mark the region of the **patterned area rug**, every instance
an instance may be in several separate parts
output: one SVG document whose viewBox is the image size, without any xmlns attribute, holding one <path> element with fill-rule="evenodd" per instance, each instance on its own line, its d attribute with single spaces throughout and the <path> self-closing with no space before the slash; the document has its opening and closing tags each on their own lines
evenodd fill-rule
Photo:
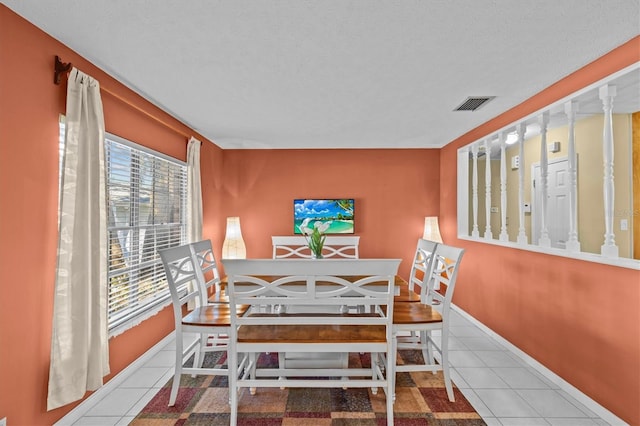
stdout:
<svg viewBox="0 0 640 426">
<path fill-rule="evenodd" d="M 386 425 L 385 394 L 381 389 L 374 396 L 370 389 L 314 388 L 258 388 L 256 395 L 252 395 L 245 389 L 240 393 L 238 426 L 258 425 L 263 426 L 320 426 L 339 425 L 368 426 Z M 136 426 L 203 425 L 229 425 L 229 415 L 227 378 L 220 376 L 198 376 L 194 378 L 183 374 L 175 407 L 167 406 L 172 379 L 167 383 L 130 424 Z M 455 403 L 448 402 L 441 371 L 434 375 L 430 372 L 408 372 L 397 374 L 396 399 L 394 407 L 394 420 L 396 426 L 432 425 L 455 426 L 478 426 L 486 424 L 454 385 Z M 349 362 L 353 366 L 370 367 L 370 359 L 368 355 L 351 354 Z M 263 355 L 259 359 L 259 364 L 266 367 L 277 367 L 277 354 Z M 224 356 L 214 353 L 208 353 L 204 365 L 211 366 L 224 362 Z M 419 351 L 400 351 L 400 357 L 408 360 L 414 357 L 422 357 Z"/>
</svg>

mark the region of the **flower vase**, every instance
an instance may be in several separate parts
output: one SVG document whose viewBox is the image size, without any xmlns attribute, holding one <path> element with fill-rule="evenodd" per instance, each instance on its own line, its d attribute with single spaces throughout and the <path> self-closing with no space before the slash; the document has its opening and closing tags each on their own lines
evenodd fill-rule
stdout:
<svg viewBox="0 0 640 426">
<path fill-rule="evenodd" d="M 312 252 L 311 254 L 311 258 L 314 259 L 321 259 L 323 258 L 322 253 L 316 253 Z"/>
</svg>

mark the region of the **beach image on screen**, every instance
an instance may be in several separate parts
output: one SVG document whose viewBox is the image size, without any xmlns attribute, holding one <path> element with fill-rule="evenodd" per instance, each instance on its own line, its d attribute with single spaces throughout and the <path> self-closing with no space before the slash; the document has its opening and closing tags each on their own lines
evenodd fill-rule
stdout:
<svg viewBox="0 0 640 426">
<path fill-rule="evenodd" d="M 301 234 L 300 225 L 305 219 L 310 218 L 309 224 L 312 228 L 314 221 L 331 222 L 326 234 L 354 233 L 354 199 L 294 199 L 294 233 Z"/>
</svg>

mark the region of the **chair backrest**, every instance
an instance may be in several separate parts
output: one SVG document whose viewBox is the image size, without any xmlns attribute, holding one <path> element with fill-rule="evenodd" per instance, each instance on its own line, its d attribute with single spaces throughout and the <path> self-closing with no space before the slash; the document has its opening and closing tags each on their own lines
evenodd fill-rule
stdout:
<svg viewBox="0 0 640 426">
<path fill-rule="evenodd" d="M 232 312 L 232 325 L 237 324 L 271 325 L 276 324 L 386 324 L 392 315 L 395 276 L 401 259 L 328 259 L 318 260 L 296 259 L 223 259 L 231 307 L 240 304 L 258 305 L 266 303 L 290 306 L 305 306 L 301 313 L 297 313 L 294 318 L 287 315 L 274 315 L 246 316 L 238 319 Z M 379 315 L 317 315 L 326 312 L 328 306 L 339 307 L 347 304 L 355 304 L 370 307 L 369 312 L 374 312 Z"/>
<path fill-rule="evenodd" d="M 417 245 L 409 278 L 408 285 L 410 290 L 413 291 L 416 284 L 421 287 L 421 294 L 423 288 L 426 292 L 426 282 L 433 258 L 433 254 L 438 243 L 436 242 L 424 239 L 419 239 Z"/>
<path fill-rule="evenodd" d="M 443 244 L 438 244 L 435 249 L 430 270 L 428 274 L 430 278 L 426 286 L 426 291 L 421 296 L 421 303 L 430 304 L 438 303 L 442 305 L 442 315 L 445 321 L 448 317 L 452 298 L 455 287 L 458 271 L 464 251 L 464 249 L 450 246 Z"/>
<path fill-rule="evenodd" d="M 312 258 L 311 252 L 308 246 L 308 242 L 304 236 L 272 236 L 273 254 L 272 259 L 295 258 L 304 258 L 308 259 Z M 359 236 L 339 236 L 327 235 L 325 241 L 323 248 L 323 258 L 336 258 L 359 259 Z"/>
<path fill-rule="evenodd" d="M 216 293 L 220 293 L 221 289 L 221 282 L 216 260 L 212 248 L 211 240 L 202 240 L 191 244 L 195 256 L 203 275 L 205 289 L 208 290 L 214 285 Z"/>
<path fill-rule="evenodd" d="M 182 306 L 193 300 L 201 306 L 206 304 L 207 302 L 201 270 L 197 262 L 190 243 L 179 246 L 158 251 L 163 263 L 164 268 L 173 305 L 176 324 L 176 329 L 180 326 L 182 319 Z"/>
</svg>

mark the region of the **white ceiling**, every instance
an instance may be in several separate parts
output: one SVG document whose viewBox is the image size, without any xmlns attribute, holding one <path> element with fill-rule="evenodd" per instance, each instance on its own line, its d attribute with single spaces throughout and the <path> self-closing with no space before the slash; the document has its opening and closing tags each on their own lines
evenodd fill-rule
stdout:
<svg viewBox="0 0 640 426">
<path fill-rule="evenodd" d="M 640 0 L 217 0 L 1 0 L 4 4 L 175 117 L 224 148 L 392 148 L 441 147 L 475 127 L 514 106 L 640 33 Z M 452 112 L 467 96 L 497 96 L 476 112 Z"/>
</svg>

